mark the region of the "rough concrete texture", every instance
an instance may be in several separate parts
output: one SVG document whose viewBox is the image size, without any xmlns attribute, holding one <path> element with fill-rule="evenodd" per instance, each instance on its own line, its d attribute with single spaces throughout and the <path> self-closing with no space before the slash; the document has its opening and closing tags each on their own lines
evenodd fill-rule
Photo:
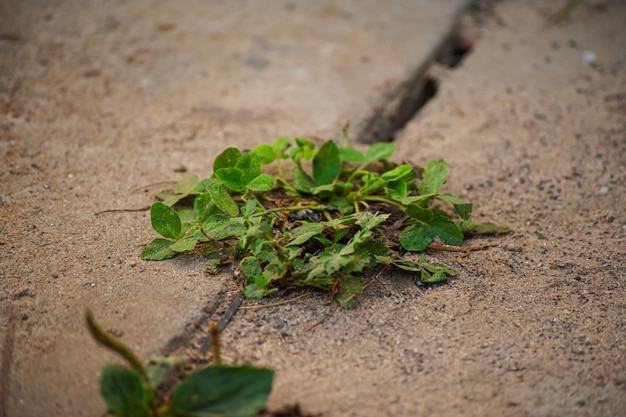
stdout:
<svg viewBox="0 0 626 417">
<path fill-rule="evenodd" d="M 288 1 L 187 2 L 139 0 L 127 2 L 73 1 L 31 2 L 4 0 L 0 4 L 0 147 L 2 154 L 0 181 L 0 328 L 5 364 L 0 380 L 0 409 L 7 416 L 99 415 L 104 406 L 98 395 L 98 371 L 112 356 L 91 342 L 83 325 L 82 310 L 89 305 L 103 325 L 146 356 L 155 353 L 201 315 L 203 306 L 210 305 L 231 280 L 229 276 L 211 277 L 203 275 L 201 258 L 183 257 L 163 264 L 138 260 L 140 248 L 154 237 L 146 212 L 94 213 L 113 208 L 140 208 L 150 204 L 158 187 L 143 187 L 151 183 L 180 179 L 187 171 L 209 176 L 214 156 L 228 145 L 250 147 L 286 135 L 336 136 L 346 121 L 358 125 L 394 86 L 425 61 L 453 23 L 465 1 L 356 1 L 322 2 Z"/>
<path fill-rule="evenodd" d="M 418 67 L 445 33 L 461 2 L 275 2 L 189 2 L 185 4 L 139 0 L 107 6 L 68 1 L 53 3 L 0 2 L 0 146 L 3 154 L 0 178 L 0 338 L 4 359 L 13 340 L 9 373 L 0 374 L 0 406 L 6 416 L 100 415 L 104 407 L 97 393 L 99 369 L 112 357 L 87 338 L 81 310 L 89 304 L 102 324 L 144 355 L 154 354 L 219 300 L 224 306 L 240 289 L 231 276 L 204 276 L 201 259 L 189 255 L 157 264 L 138 260 L 139 249 L 153 237 L 147 212 L 93 214 L 104 209 L 145 207 L 159 188 L 144 185 L 183 177 L 183 170 L 208 176 L 213 155 L 228 145 L 248 147 L 286 135 L 337 136 L 345 120 L 357 126 L 396 84 Z M 398 136 L 398 158 L 424 165 L 430 158 L 443 157 L 454 166 L 445 189 L 475 202 L 474 218 L 509 224 L 514 232 L 503 237 L 473 239 L 470 243 L 494 246 L 471 255 L 431 252 L 427 256 L 455 267 L 460 274 L 445 284 L 425 289 L 399 273 L 366 277 L 368 286 L 355 310 L 337 310 L 324 293 L 290 292 L 262 303 L 302 298 L 280 306 L 239 310 L 223 336 L 225 359 L 267 365 L 277 370 L 271 408 L 298 402 L 305 411 L 330 416 L 621 416 L 626 408 L 626 272 L 625 267 L 626 95 L 626 2 L 588 0 L 561 23 L 549 23 L 549 17 L 561 4 L 536 1 L 505 1 L 465 19 L 466 36 L 475 40 L 473 51 L 457 69 L 433 68 L 432 75 L 439 80 L 439 93 Z M 176 352 L 195 357 L 201 353 L 193 342 Z"/>
</svg>

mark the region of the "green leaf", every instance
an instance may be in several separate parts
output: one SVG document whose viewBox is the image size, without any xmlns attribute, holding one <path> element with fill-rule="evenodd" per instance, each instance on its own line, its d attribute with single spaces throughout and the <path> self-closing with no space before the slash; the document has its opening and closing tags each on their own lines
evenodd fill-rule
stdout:
<svg viewBox="0 0 626 417">
<path fill-rule="evenodd" d="M 235 166 L 241 154 L 238 148 L 230 147 L 217 156 L 213 164 L 213 168 L 214 172 L 220 169 L 224 168 L 235 167 Z"/>
<path fill-rule="evenodd" d="M 238 237 L 246 233 L 247 229 L 244 223 L 244 219 L 240 217 L 236 218 L 225 217 L 219 214 L 216 214 L 211 216 L 203 223 L 202 228 L 209 237 L 215 239 L 220 240 L 229 237 Z"/>
<path fill-rule="evenodd" d="M 447 245 L 460 246 L 463 240 L 463 234 L 457 225 L 449 219 L 438 218 L 427 224 L 420 224 L 410 225 L 401 232 L 399 236 L 402 247 L 408 251 L 421 251 L 425 250 L 432 240 L 437 239 Z"/>
<path fill-rule="evenodd" d="M 140 255 L 142 260 L 153 260 L 158 261 L 171 258 L 175 256 L 178 253 L 170 248 L 176 241 L 161 238 L 157 238 L 148 244 L 142 251 Z"/>
<path fill-rule="evenodd" d="M 334 141 L 329 140 L 322 145 L 313 159 L 313 177 L 316 185 L 322 185 L 329 184 L 335 180 L 338 176 L 340 171 L 340 159 L 339 150 Z"/>
<path fill-rule="evenodd" d="M 286 264 L 278 259 L 274 261 L 267 264 L 263 270 L 263 275 L 267 278 L 268 282 L 279 280 L 283 278 L 287 272 Z"/>
<path fill-rule="evenodd" d="M 456 276 L 456 271 L 445 265 L 440 263 L 428 262 L 426 258 L 422 256 L 419 260 L 419 263 L 422 268 L 432 273 L 444 273 L 450 276 Z"/>
<path fill-rule="evenodd" d="M 300 159 L 304 159 L 306 161 L 310 161 L 314 157 L 315 153 L 315 146 L 313 142 L 300 138 L 295 139 L 297 147 L 292 148 L 290 153 L 293 161 L 300 167 Z"/>
<path fill-rule="evenodd" d="M 172 415 L 203 417 L 254 417 L 265 405 L 270 393 L 274 374 L 272 370 L 247 366 L 229 367 L 220 365 L 201 368 L 193 372 L 174 388 L 169 405 L 169 410 Z"/>
<path fill-rule="evenodd" d="M 371 230 L 383 223 L 389 218 L 390 214 L 388 213 L 383 214 L 367 212 L 359 212 L 352 215 L 356 220 L 356 224 L 365 230 Z"/>
<path fill-rule="evenodd" d="M 259 157 L 261 164 L 266 165 L 271 163 L 276 160 L 276 153 L 271 145 L 265 144 L 261 144 L 252 151 L 257 154 Z"/>
<path fill-rule="evenodd" d="M 194 214 L 195 218 L 198 223 L 202 223 L 211 215 L 217 213 L 217 207 L 212 201 L 210 193 L 205 192 L 196 197 L 194 201 Z"/>
<path fill-rule="evenodd" d="M 324 223 L 309 223 L 296 227 L 290 231 L 291 240 L 289 241 L 288 245 L 301 245 L 306 242 L 313 237 L 321 233 L 324 229 Z"/>
<path fill-rule="evenodd" d="M 444 281 L 447 279 L 447 275 L 443 272 L 438 272 L 432 273 L 428 271 L 424 270 L 422 270 L 420 274 L 420 281 L 424 283 L 431 284 L 439 283 Z"/>
<path fill-rule="evenodd" d="M 277 159 L 287 159 L 288 157 L 286 153 L 285 152 L 286 150 L 289 146 L 289 138 L 287 137 L 283 137 L 278 139 L 277 139 L 272 146 L 275 153 Z"/>
<path fill-rule="evenodd" d="M 110 363 L 104 368 L 101 379 L 101 394 L 109 410 L 117 416 L 128 417 L 147 417 L 151 415 L 149 404 L 150 404 L 151 396 L 149 389 L 142 380 L 140 375 L 134 370 L 126 368 L 117 363 Z"/>
<path fill-rule="evenodd" d="M 486 222 L 476 223 L 470 220 L 460 220 L 455 222 L 460 228 L 462 232 L 466 235 L 493 235 L 504 234 L 509 233 L 510 230 L 508 226 L 497 225 L 491 222 Z"/>
<path fill-rule="evenodd" d="M 177 239 L 180 235 L 182 227 L 182 222 L 177 212 L 173 209 L 161 202 L 156 202 L 151 207 L 151 222 L 152 226 L 156 232 L 167 238 Z"/>
<path fill-rule="evenodd" d="M 299 191 L 303 191 L 304 192 L 309 193 L 311 189 L 315 187 L 315 183 L 313 179 L 306 173 L 301 169 L 296 166 L 293 170 L 293 176 L 294 188 Z"/>
<path fill-rule="evenodd" d="M 347 308 L 352 308 L 356 306 L 356 301 L 355 297 L 363 291 L 363 286 L 361 280 L 357 278 L 350 276 L 339 278 L 339 292 L 335 295 L 335 299 L 339 302 L 342 307 Z"/>
<path fill-rule="evenodd" d="M 384 172 L 381 176 L 382 179 L 389 181 L 400 180 L 405 181 L 409 181 L 416 178 L 416 174 L 411 166 L 406 164 L 397 167 L 392 170 Z"/>
<path fill-rule="evenodd" d="M 270 176 L 262 173 L 249 182 L 246 187 L 250 190 L 256 192 L 265 192 L 269 191 L 273 189 L 275 185 L 274 179 Z"/>
<path fill-rule="evenodd" d="M 248 298 L 256 299 L 259 300 L 265 296 L 268 292 L 268 291 L 263 288 L 258 287 L 256 282 L 254 282 L 246 284 L 246 288 L 244 289 L 243 294 L 244 295 Z"/>
<path fill-rule="evenodd" d="M 172 191 L 176 194 L 182 194 L 187 195 L 191 193 L 199 183 L 199 177 L 195 174 L 185 178 L 181 180 L 173 187 Z"/>
<path fill-rule="evenodd" d="M 391 198 L 396 201 L 401 201 L 407 197 L 407 193 L 408 191 L 407 187 L 407 183 L 403 181 L 390 181 L 385 188 L 385 194 Z"/>
<path fill-rule="evenodd" d="M 379 160 L 383 160 L 388 158 L 395 152 L 396 148 L 395 143 L 387 142 L 378 142 L 367 149 L 364 156 L 367 162 L 370 163 Z"/>
<path fill-rule="evenodd" d="M 401 201 L 402 204 L 407 205 L 418 203 L 426 204 L 427 201 L 432 199 L 438 195 L 437 193 L 430 193 L 432 194 L 427 194 L 416 196 L 409 196 L 405 198 Z"/>
<path fill-rule="evenodd" d="M 236 203 L 229 194 L 221 185 L 217 183 L 213 183 L 208 187 L 208 191 L 214 204 L 221 210 L 230 215 L 234 217 L 238 215 L 239 209 Z"/>
<path fill-rule="evenodd" d="M 221 168 L 215 171 L 215 175 L 225 186 L 231 190 L 236 192 L 240 192 L 244 190 L 247 182 L 245 176 L 244 171 L 238 168 L 234 167 L 229 167 L 225 168 Z"/>
<path fill-rule="evenodd" d="M 424 172 L 422 181 L 420 182 L 419 189 L 421 195 L 437 193 L 443 184 L 445 184 L 450 166 L 441 159 L 436 159 L 429 162 L 428 166 Z"/>
<path fill-rule="evenodd" d="M 239 267 L 244 274 L 245 274 L 247 278 L 252 278 L 258 276 L 262 274 L 262 269 L 260 261 L 255 257 L 249 256 L 242 259 L 239 264 Z"/>
<path fill-rule="evenodd" d="M 457 214 L 464 220 L 467 220 L 471 214 L 473 206 L 469 201 L 463 199 L 450 194 L 440 194 L 435 198 L 453 205 Z"/>
<path fill-rule="evenodd" d="M 247 151 L 242 153 L 240 157 L 235 166 L 242 171 L 244 175 L 244 179 L 246 184 L 248 183 L 261 174 L 261 164 L 258 155 L 249 151 Z"/>
<path fill-rule="evenodd" d="M 242 216 L 247 217 L 255 213 L 257 208 L 258 202 L 255 198 L 250 198 L 252 199 L 247 200 L 243 206 L 240 209 Z"/>
<path fill-rule="evenodd" d="M 171 250 L 177 252 L 184 252 L 189 251 L 194 249 L 196 244 L 198 241 L 198 239 L 191 237 L 190 238 L 182 239 L 177 241 L 168 248 Z"/>
<path fill-rule="evenodd" d="M 362 163 L 366 161 L 365 156 L 359 151 L 353 148 L 347 147 L 339 147 L 340 158 L 342 162 L 358 164 Z"/>
</svg>

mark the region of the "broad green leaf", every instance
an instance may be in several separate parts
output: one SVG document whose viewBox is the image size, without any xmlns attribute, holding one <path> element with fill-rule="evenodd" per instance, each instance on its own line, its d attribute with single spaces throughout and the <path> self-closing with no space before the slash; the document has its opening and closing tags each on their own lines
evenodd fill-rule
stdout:
<svg viewBox="0 0 626 417">
<path fill-rule="evenodd" d="M 276 160 L 276 153 L 271 145 L 263 144 L 258 146 L 253 150 L 259 157 L 261 164 L 266 165 L 271 163 Z"/>
<path fill-rule="evenodd" d="M 460 246 L 463 240 L 463 234 L 457 225 L 449 219 L 438 218 L 427 224 L 420 224 L 410 225 L 401 232 L 399 236 L 400 242 L 403 248 L 408 251 L 424 251 L 435 238 L 447 245 Z"/>
<path fill-rule="evenodd" d="M 435 198 L 453 205 L 457 214 L 464 220 L 467 220 L 471 214 L 473 206 L 469 201 L 463 199 L 450 194 L 440 194 Z"/>
<path fill-rule="evenodd" d="M 226 213 L 233 217 L 238 215 L 239 209 L 236 203 L 229 194 L 221 185 L 217 183 L 213 183 L 208 187 L 208 191 L 214 204 L 221 210 Z"/>
<path fill-rule="evenodd" d="M 309 223 L 297 227 L 293 229 L 289 232 L 292 238 L 287 245 L 301 245 L 306 242 L 313 237 L 321 233 L 324 229 L 324 223 Z"/>
<path fill-rule="evenodd" d="M 239 267 L 244 274 L 245 274 L 247 278 L 252 278 L 258 276 L 262 274 L 262 269 L 260 261 L 255 257 L 249 256 L 242 259 L 239 264 Z"/>
<path fill-rule="evenodd" d="M 262 173 L 253 179 L 248 183 L 246 187 L 250 190 L 256 192 L 265 192 L 269 191 L 273 189 L 275 185 L 274 179 L 270 176 Z"/>
<path fill-rule="evenodd" d="M 444 281 L 447 279 L 447 275 L 443 272 L 438 272 L 432 273 L 428 271 L 424 270 L 422 270 L 420 274 L 420 281 L 424 283 L 431 284 L 439 283 Z"/>
<path fill-rule="evenodd" d="M 202 227 L 208 237 L 219 240 L 229 237 L 238 237 L 244 234 L 247 230 L 247 229 L 244 223 L 244 219 L 240 217 L 236 218 L 225 217 L 219 214 L 211 215 L 203 224 Z"/>
<path fill-rule="evenodd" d="M 213 170 L 216 171 L 219 169 L 231 167 L 235 167 L 237 161 L 241 155 L 239 149 L 232 147 L 228 147 L 230 148 L 225 149 L 222 153 L 217 156 L 213 164 Z"/>
<path fill-rule="evenodd" d="M 367 212 L 359 212 L 352 215 L 356 220 L 356 224 L 363 229 L 367 230 L 371 230 L 383 223 L 389 218 L 390 214 L 388 213 L 383 214 Z"/>
<path fill-rule="evenodd" d="M 191 237 L 190 238 L 182 239 L 177 241 L 168 248 L 176 252 L 184 252 L 189 251 L 194 249 L 196 244 L 198 241 L 198 239 Z"/>
<path fill-rule="evenodd" d="M 231 190 L 236 192 L 240 192 L 244 190 L 247 182 L 244 171 L 238 168 L 234 167 L 228 167 L 226 168 L 221 168 L 215 171 L 215 175 L 225 186 Z"/>
<path fill-rule="evenodd" d="M 151 207 L 151 222 L 152 226 L 156 232 L 167 238 L 177 239 L 180 235 L 182 227 L 181 219 L 176 211 L 161 202 L 156 202 Z"/>
<path fill-rule="evenodd" d="M 381 176 L 381 178 L 388 181 L 400 180 L 405 181 L 409 181 L 416 178 L 416 174 L 411 166 L 407 164 L 396 167 L 395 169 L 385 172 Z"/>
<path fill-rule="evenodd" d="M 153 260 L 158 261 L 172 258 L 178 253 L 170 248 L 176 241 L 161 238 L 157 238 L 148 244 L 142 251 L 140 255 L 142 260 Z"/>
<path fill-rule="evenodd" d="M 398 181 L 390 181 L 385 187 L 385 194 L 391 198 L 396 201 L 401 201 L 407 197 L 407 182 L 396 180 Z"/>
<path fill-rule="evenodd" d="M 455 222 L 460 228 L 462 232 L 466 235 L 487 235 L 494 234 L 492 235 L 504 234 L 509 233 L 510 230 L 509 227 L 497 225 L 491 222 L 486 222 L 476 223 L 470 220 L 460 220 Z"/>
<path fill-rule="evenodd" d="M 169 405 L 169 410 L 172 415 L 203 417 L 254 417 L 265 405 L 271 391 L 274 372 L 268 369 L 245 366 L 231 367 L 219 365 L 201 368 L 193 372 L 174 388 Z"/>
<path fill-rule="evenodd" d="M 419 185 L 419 190 L 421 195 L 437 193 L 443 184 L 445 184 L 450 166 L 441 159 L 436 159 L 429 162 L 428 166 L 424 172 L 422 180 Z"/>
<path fill-rule="evenodd" d="M 150 404 L 151 396 L 149 389 L 135 370 L 126 368 L 117 363 L 110 363 L 104 368 L 101 379 L 101 394 L 109 410 L 117 416 L 126 417 L 147 417 L 151 415 L 149 404 Z"/>
<path fill-rule="evenodd" d="M 356 296 L 363 291 L 363 286 L 361 280 L 354 277 L 348 276 L 339 278 L 339 291 L 334 298 L 345 308 L 352 308 L 356 306 Z"/>
<path fill-rule="evenodd" d="M 304 192 L 309 193 L 312 188 L 316 185 L 312 178 L 306 173 L 301 169 L 296 166 L 293 170 L 293 176 L 294 188 L 299 191 L 303 191 Z"/>
<path fill-rule="evenodd" d="M 417 196 L 409 196 L 405 198 L 401 201 L 402 204 L 407 205 L 413 204 L 416 203 L 420 203 L 425 204 L 427 201 L 432 199 L 438 195 L 437 193 L 432 193 L 428 194 L 425 194 Z"/>
<path fill-rule="evenodd" d="M 286 150 L 289 146 L 289 138 L 287 137 L 283 137 L 278 139 L 274 142 L 272 146 L 275 153 L 277 159 L 287 159 L 288 157 L 286 153 L 285 152 Z"/>
<path fill-rule="evenodd" d="M 193 194 L 198 195 L 203 193 L 206 192 L 207 187 L 213 182 L 213 178 L 205 178 L 197 184 L 193 191 L 189 194 Z"/>
<path fill-rule="evenodd" d="M 191 193 L 199 183 L 199 177 L 195 174 L 185 178 L 180 181 L 173 187 L 172 191 L 176 194 L 182 194 L 187 195 Z"/>
<path fill-rule="evenodd" d="M 432 210 L 423 207 L 417 204 L 408 204 L 405 211 L 407 215 L 424 223 L 428 223 L 432 220 L 434 215 Z"/>
<path fill-rule="evenodd" d="M 419 260 L 419 262 L 422 268 L 432 273 L 444 273 L 450 276 L 456 276 L 456 271 L 445 265 L 440 263 L 428 262 L 426 258 L 422 256 Z"/>
<path fill-rule="evenodd" d="M 248 183 L 261 174 L 261 164 L 258 155 L 249 151 L 247 151 L 242 153 L 235 166 L 242 171 L 244 175 L 244 179 L 246 184 Z"/>
<path fill-rule="evenodd" d="M 266 265 L 263 270 L 263 275 L 267 278 L 268 282 L 282 279 L 285 275 L 287 273 L 287 269 L 284 262 L 283 262 L 278 259 Z"/>
<path fill-rule="evenodd" d="M 248 298 L 255 299 L 261 299 L 269 292 L 263 288 L 258 287 L 256 282 L 252 282 L 254 283 L 248 283 L 245 287 L 244 291 L 244 295 Z M 213 415 L 209 416 L 213 417 Z"/>
<path fill-rule="evenodd" d="M 315 145 L 313 142 L 300 138 L 295 139 L 297 146 L 292 148 L 291 149 L 290 154 L 293 161 L 300 166 L 300 159 L 304 159 L 306 161 L 310 161 L 314 157 L 315 153 Z"/>
<path fill-rule="evenodd" d="M 383 160 L 388 158 L 395 152 L 396 148 L 395 143 L 385 142 L 378 142 L 367 149 L 364 156 L 367 162 L 373 162 L 379 160 Z"/>
<path fill-rule="evenodd" d="M 320 148 L 313 159 L 313 177 L 316 185 L 322 185 L 329 184 L 335 180 L 338 176 L 340 171 L 340 159 L 339 150 L 334 141 L 328 139 Z"/>
<path fill-rule="evenodd" d="M 247 200 L 243 206 L 240 209 L 242 216 L 247 217 L 251 216 L 256 211 L 258 203 L 256 199 L 254 198 L 250 198 L 252 199 Z"/>
<path fill-rule="evenodd" d="M 340 157 L 342 162 L 358 164 L 362 163 L 366 161 L 365 156 L 359 151 L 353 148 L 347 147 L 339 148 Z"/>
<path fill-rule="evenodd" d="M 194 214 L 195 218 L 198 223 L 202 223 L 211 215 L 217 213 L 217 206 L 213 203 L 209 192 L 205 192 L 196 197 L 194 201 Z"/>
<path fill-rule="evenodd" d="M 171 207 L 187 196 L 186 194 L 177 194 L 171 189 L 167 190 L 164 190 L 157 193 L 156 197 L 161 200 L 166 206 Z"/>
</svg>

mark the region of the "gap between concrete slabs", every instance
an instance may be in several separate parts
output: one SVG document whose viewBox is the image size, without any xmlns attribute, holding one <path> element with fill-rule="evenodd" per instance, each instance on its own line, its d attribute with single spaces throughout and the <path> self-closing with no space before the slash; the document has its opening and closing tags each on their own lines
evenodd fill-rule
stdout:
<svg viewBox="0 0 626 417">
<path fill-rule="evenodd" d="M 111 355 L 90 342 L 82 322 L 83 306 L 92 305 L 97 318 L 143 355 L 153 354 L 198 321 L 203 304 L 211 311 L 232 281 L 224 276 L 209 280 L 201 274 L 201 260 L 186 257 L 158 264 L 137 261 L 140 246 L 153 237 L 146 214 L 94 216 L 95 212 L 111 208 L 141 207 L 151 201 L 151 192 L 140 195 L 127 191 L 148 183 L 179 178 L 185 170 L 209 176 L 212 157 L 227 146 L 250 147 L 286 134 L 338 138 L 344 122 L 351 122 L 355 132 L 365 132 L 377 109 L 415 89 L 421 75 L 469 2 L 464 0 L 424 1 L 256 2 L 207 4 L 201 1 L 160 3 L 157 7 L 147 0 L 112 6 L 68 0 L 53 5 L 34 6 L 18 1 L 3 2 L 0 12 L 11 17 L 2 26 L 0 71 L 3 168 L 1 178 L 2 251 L 0 255 L 3 356 L 7 357 L 7 330 L 15 326 L 13 360 L 0 371 L 3 411 L 12 416 L 59 415 L 93 416 L 103 408 L 98 393 L 98 372 Z"/>
</svg>

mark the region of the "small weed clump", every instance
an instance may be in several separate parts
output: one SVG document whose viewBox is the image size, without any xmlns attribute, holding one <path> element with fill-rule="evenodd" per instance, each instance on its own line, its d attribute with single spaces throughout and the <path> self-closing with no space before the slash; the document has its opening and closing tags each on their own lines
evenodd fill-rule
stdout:
<svg viewBox="0 0 626 417">
<path fill-rule="evenodd" d="M 491 223 L 474 223 L 470 218 L 472 204 L 464 199 L 438 191 L 446 182 L 450 166 L 441 159 L 431 160 L 425 168 L 404 164 L 394 164 L 388 160 L 396 150 L 394 143 L 378 143 L 361 152 L 345 144 L 342 148 L 330 139 L 317 148 L 313 142 L 303 139 L 280 138 L 272 144 L 264 144 L 245 152 L 231 146 L 215 158 L 212 177 L 201 180 L 195 174 L 184 179 L 171 188 L 156 195 L 161 200 L 151 206 L 151 226 L 163 237 L 152 240 L 142 251 L 141 258 L 147 260 L 163 260 L 184 252 L 200 249 L 208 259 L 205 270 L 215 272 L 222 266 L 229 265 L 245 279 L 245 296 L 252 298 L 261 298 L 287 286 L 309 286 L 330 291 L 342 306 L 349 308 L 356 304 L 355 298 L 363 289 L 362 273 L 377 267 L 390 267 L 412 272 L 415 279 L 423 283 L 438 283 L 456 272 L 443 264 L 428 262 L 424 256 L 415 261 L 400 258 L 399 251 L 419 252 L 434 244 L 460 246 L 467 235 L 507 233 L 509 228 Z M 278 174 L 272 176 L 262 171 L 262 165 L 274 164 Z M 450 206 L 449 212 L 433 205 L 439 201 Z"/>
</svg>

